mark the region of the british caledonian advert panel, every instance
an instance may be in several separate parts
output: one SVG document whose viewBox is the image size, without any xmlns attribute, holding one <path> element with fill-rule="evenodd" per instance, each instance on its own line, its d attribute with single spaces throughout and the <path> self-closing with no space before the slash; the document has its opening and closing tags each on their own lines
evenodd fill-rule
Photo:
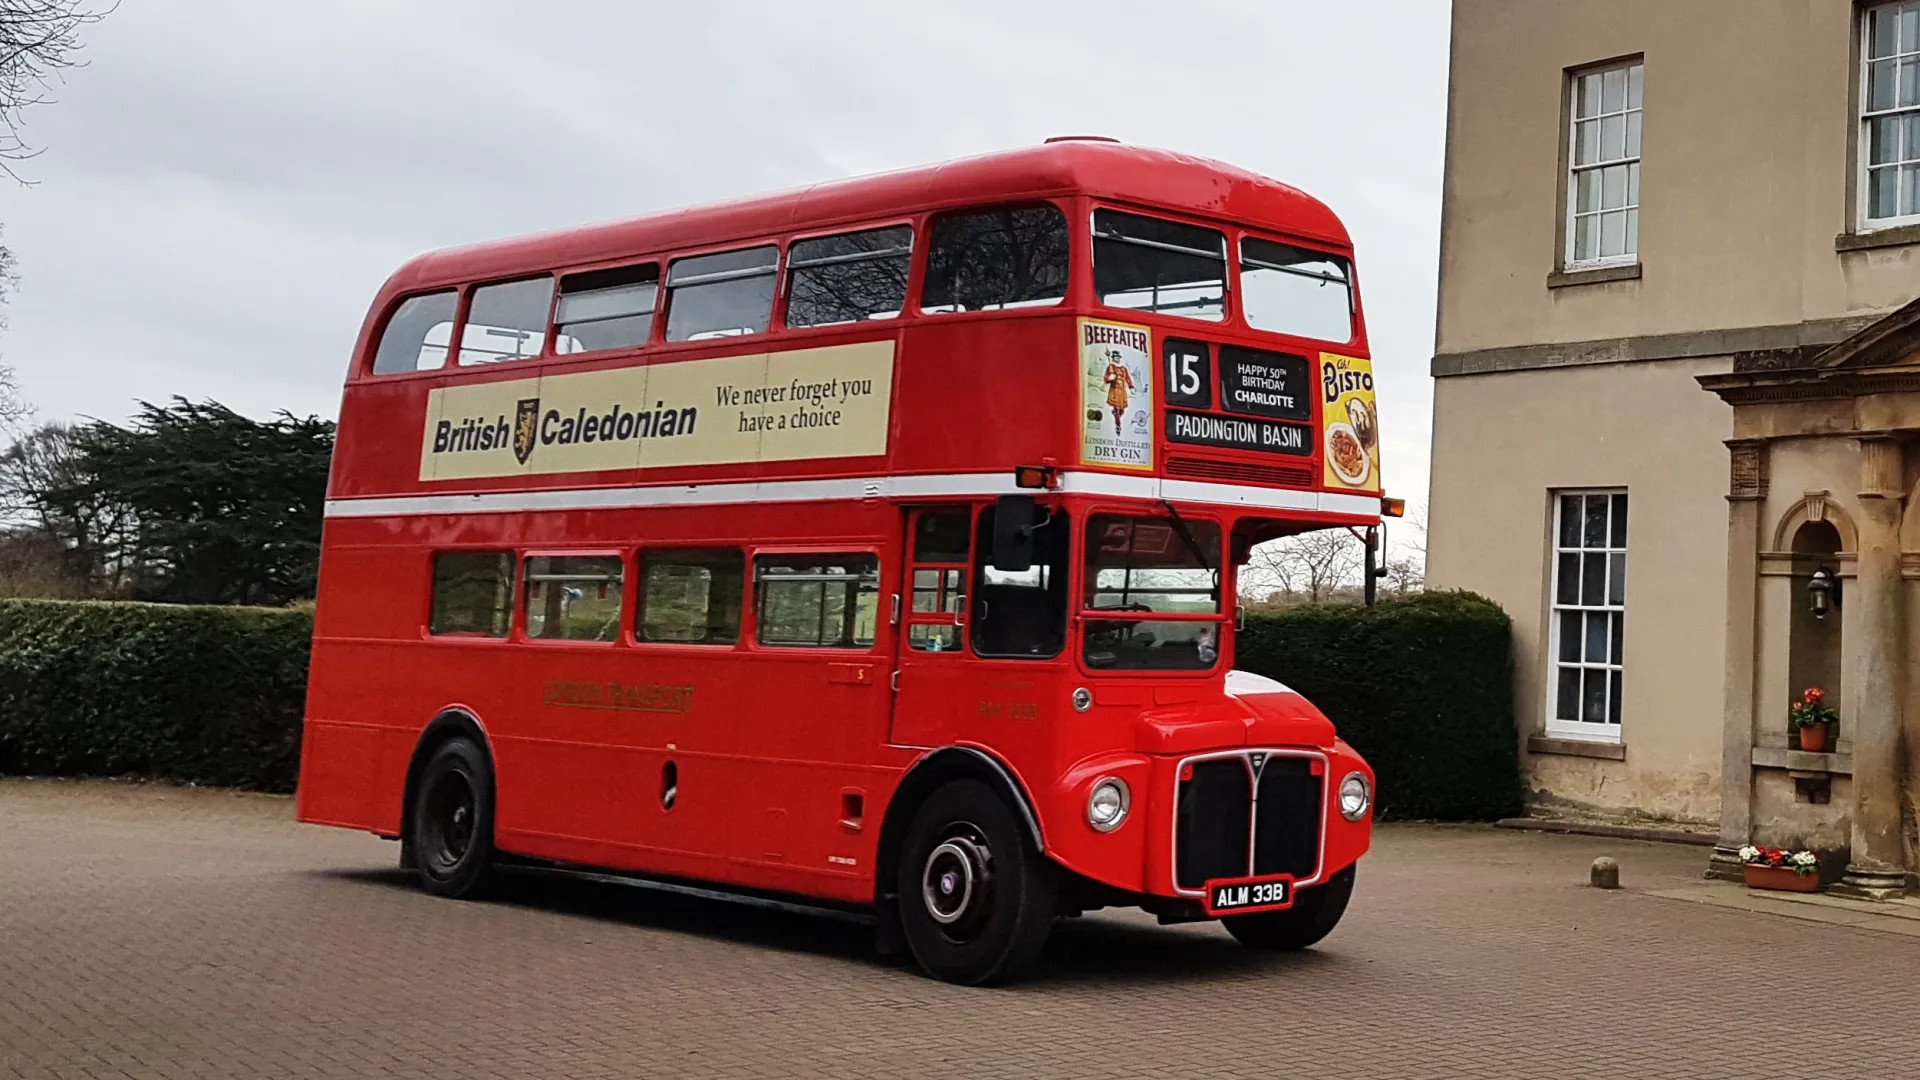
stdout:
<svg viewBox="0 0 1920 1080">
<path fill-rule="evenodd" d="M 1082 368 L 1081 463 L 1146 471 L 1153 468 L 1153 453 L 1155 396 L 1152 387 L 1153 366 L 1150 355 L 1150 328 L 1143 326 L 1083 318 L 1079 320 L 1080 363 Z"/>
<path fill-rule="evenodd" d="M 883 341 L 547 376 L 433 390 L 428 401 L 420 474 L 422 481 L 695 465 L 727 464 L 883 455 L 887 449 L 894 342 Z"/>
<path fill-rule="evenodd" d="M 1380 491 L 1378 433 L 1371 366 L 1369 360 L 1322 352 L 1320 356 L 1320 378 L 1324 425 L 1324 483 L 1326 487 Z"/>
</svg>

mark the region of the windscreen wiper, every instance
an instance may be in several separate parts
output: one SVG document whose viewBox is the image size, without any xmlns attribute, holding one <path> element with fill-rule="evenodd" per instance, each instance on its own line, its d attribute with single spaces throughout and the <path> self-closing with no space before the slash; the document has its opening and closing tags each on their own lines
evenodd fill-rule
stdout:
<svg viewBox="0 0 1920 1080">
<path fill-rule="evenodd" d="M 1211 573 L 1215 572 L 1206 554 L 1193 535 L 1185 521 L 1169 501 L 1161 499 L 1161 503 L 1170 516 L 1177 533 L 1202 566 Z"/>
</svg>

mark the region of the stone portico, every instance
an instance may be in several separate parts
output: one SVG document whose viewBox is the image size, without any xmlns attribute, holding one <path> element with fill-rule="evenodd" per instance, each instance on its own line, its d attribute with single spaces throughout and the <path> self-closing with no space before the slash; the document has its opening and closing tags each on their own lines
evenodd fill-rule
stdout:
<svg viewBox="0 0 1920 1080">
<path fill-rule="evenodd" d="M 1732 406 L 1726 586 L 1726 655 L 1721 782 L 1721 831 L 1709 873 L 1739 878 L 1738 848 L 1748 843 L 1812 849 L 1822 855 L 1823 878 L 1838 877 L 1838 892 L 1878 900 L 1904 894 L 1920 866 L 1915 809 L 1920 786 L 1920 682 L 1909 673 L 1920 652 L 1920 299 L 1825 349 L 1736 356 L 1729 372 L 1698 376 L 1699 384 Z M 1840 713 L 1837 743 L 1826 753 L 1805 753 L 1789 740 L 1787 707 L 1808 686 L 1823 687 Z M 1809 584 L 1822 569 L 1838 579 L 1837 601 L 1824 618 L 1814 612 Z"/>
</svg>

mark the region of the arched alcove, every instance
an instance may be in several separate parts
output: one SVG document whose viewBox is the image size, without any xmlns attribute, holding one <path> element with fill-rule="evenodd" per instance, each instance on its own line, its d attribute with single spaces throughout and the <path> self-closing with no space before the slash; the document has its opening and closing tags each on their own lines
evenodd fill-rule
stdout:
<svg viewBox="0 0 1920 1080">
<path fill-rule="evenodd" d="M 1807 687 L 1820 687 L 1827 692 L 1827 702 L 1836 708 L 1844 708 L 1842 697 L 1843 620 L 1839 603 L 1833 603 L 1824 618 L 1815 612 L 1809 585 L 1815 572 L 1825 568 L 1839 587 L 1839 553 L 1845 550 L 1842 532 L 1832 520 L 1804 520 L 1795 528 L 1788 545 L 1793 557 L 1789 606 L 1789 694 L 1796 698 Z M 1779 710 L 1780 724 L 1785 724 L 1785 704 Z M 1835 594 L 1837 599 L 1844 603 L 1843 594 Z"/>
<path fill-rule="evenodd" d="M 1838 538 L 1837 552 L 1852 553 L 1858 551 L 1857 532 L 1849 514 L 1824 491 L 1810 491 L 1783 514 L 1775 530 L 1772 550 L 1776 552 L 1794 551 L 1795 540 L 1801 528 L 1810 523 L 1824 523 L 1832 526 Z"/>
</svg>

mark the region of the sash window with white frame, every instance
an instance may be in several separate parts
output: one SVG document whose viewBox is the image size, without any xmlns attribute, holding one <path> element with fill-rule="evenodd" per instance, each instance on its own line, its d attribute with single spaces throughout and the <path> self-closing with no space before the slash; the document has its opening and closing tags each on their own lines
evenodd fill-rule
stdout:
<svg viewBox="0 0 1920 1080">
<path fill-rule="evenodd" d="M 1880 4 L 1864 10 L 1861 15 L 1860 152 L 1860 215 L 1862 228 L 1875 229 L 1920 223 L 1920 0 Z"/>
<path fill-rule="evenodd" d="M 1619 742 L 1621 736 L 1628 495 L 1624 490 L 1560 491 L 1554 495 L 1554 537 L 1546 727 L 1551 735 Z"/>
<path fill-rule="evenodd" d="M 1570 269 L 1634 263 L 1638 257 L 1638 220 L 1640 175 L 1643 63 L 1637 60 L 1578 72 L 1571 75 L 1566 194 L 1565 266 Z"/>
</svg>

